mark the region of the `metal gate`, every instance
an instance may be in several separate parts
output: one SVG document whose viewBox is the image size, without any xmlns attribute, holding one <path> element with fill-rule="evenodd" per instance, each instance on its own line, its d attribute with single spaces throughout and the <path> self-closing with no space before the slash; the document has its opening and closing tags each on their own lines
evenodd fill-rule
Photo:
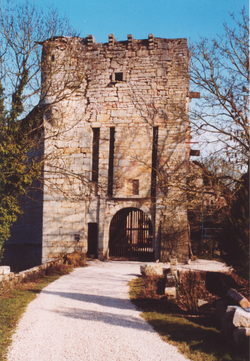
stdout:
<svg viewBox="0 0 250 361">
<path fill-rule="evenodd" d="M 124 258 L 129 260 L 154 261 L 153 242 L 152 223 L 146 214 L 141 210 L 134 208 L 124 208 L 116 213 L 112 220 L 110 225 L 109 246 L 109 256 L 112 258 Z"/>
</svg>

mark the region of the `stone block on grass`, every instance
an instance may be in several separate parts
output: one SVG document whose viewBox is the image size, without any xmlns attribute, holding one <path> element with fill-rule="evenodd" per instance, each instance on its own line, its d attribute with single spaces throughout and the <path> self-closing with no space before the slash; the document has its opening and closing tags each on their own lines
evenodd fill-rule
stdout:
<svg viewBox="0 0 250 361">
<path fill-rule="evenodd" d="M 176 299 L 176 287 L 165 287 L 165 294 L 168 298 L 169 299 Z"/>
<path fill-rule="evenodd" d="M 239 307 L 238 307 L 235 312 L 234 314 L 233 321 L 233 325 L 236 327 L 243 327 L 250 328 L 250 312 L 248 312 L 243 309 Z"/>
<path fill-rule="evenodd" d="M 0 275 L 3 275 L 11 273 L 10 272 L 10 267 L 8 266 L 0 266 Z"/>
<path fill-rule="evenodd" d="M 242 327 L 237 327 L 233 332 L 233 341 L 236 345 L 241 346 L 246 346 L 249 344 L 250 336 L 250 328 Z"/>
<path fill-rule="evenodd" d="M 157 263 L 153 264 L 149 264 L 141 265 L 140 267 L 140 271 L 143 276 L 162 276 L 163 274 L 163 264 L 161 263 Z"/>
</svg>

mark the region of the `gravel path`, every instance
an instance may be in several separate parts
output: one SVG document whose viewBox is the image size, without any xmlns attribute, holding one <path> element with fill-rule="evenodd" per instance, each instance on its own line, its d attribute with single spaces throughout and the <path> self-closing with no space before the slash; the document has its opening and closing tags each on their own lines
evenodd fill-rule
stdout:
<svg viewBox="0 0 250 361">
<path fill-rule="evenodd" d="M 138 312 L 128 298 L 128 289 L 127 282 L 139 274 L 140 262 L 104 262 L 92 261 L 89 267 L 76 269 L 70 274 L 62 277 L 45 288 L 34 301 L 30 303 L 13 337 L 13 342 L 9 350 L 8 361 L 107 361 L 125 361 L 129 360 L 158 361 L 183 361 L 187 359 L 177 352 L 176 348 L 162 341 L 155 331 L 140 317 Z"/>
</svg>

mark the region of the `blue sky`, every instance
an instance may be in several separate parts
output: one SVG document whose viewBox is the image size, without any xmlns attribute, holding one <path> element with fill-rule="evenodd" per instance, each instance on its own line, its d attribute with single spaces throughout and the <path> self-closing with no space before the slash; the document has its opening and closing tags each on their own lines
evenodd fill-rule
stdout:
<svg viewBox="0 0 250 361">
<path fill-rule="evenodd" d="M 93 35 L 97 42 L 108 42 L 108 34 L 113 33 L 117 40 L 127 40 L 127 34 L 132 34 L 135 39 L 144 39 L 148 37 L 148 34 L 153 33 L 155 37 L 170 38 L 187 38 L 193 41 L 197 40 L 199 34 L 201 36 L 211 37 L 223 32 L 222 22 L 226 21 L 230 23 L 230 19 L 229 12 L 234 12 L 237 16 L 244 5 L 248 13 L 249 6 L 247 0 L 137 0 L 57 0 L 53 1 L 47 0 L 36 0 L 35 3 L 43 7 L 53 4 L 59 11 L 60 16 L 65 14 L 69 19 L 71 24 L 80 32 L 81 37 L 85 37 L 89 34 Z"/>
</svg>

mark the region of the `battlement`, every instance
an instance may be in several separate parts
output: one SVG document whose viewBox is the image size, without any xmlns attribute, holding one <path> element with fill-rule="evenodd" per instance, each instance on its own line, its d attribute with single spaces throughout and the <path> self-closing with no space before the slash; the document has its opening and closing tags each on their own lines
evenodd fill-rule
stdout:
<svg viewBox="0 0 250 361">
<path fill-rule="evenodd" d="M 121 41 L 117 41 L 113 34 L 109 34 L 107 43 L 96 43 L 95 38 L 91 35 L 87 35 L 87 37 L 81 39 L 82 43 L 91 46 L 101 46 L 99 45 L 107 46 L 107 44 L 109 48 L 117 46 L 126 46 L 127 49 L 132 49 L 130 48 L 141 46 L 145 47 L 149 50 L 159 49 L 164 48 L 168 49 L 171 44 L 183 45 L 183 48 L 187 46 L 187 38 L 175 39 L 156 38 L 153 34 L 149 34 L 147 39 L 134 39 L 132 34 L 127 34 L 127 40 Z"/>
<path fill-rule="evenodd" d="M 174 39 L 156 38 L 153 34 L 149 34 L 147 39 L 134 39 L 132 34 L 127 34 L 127 40 L 121 41 L 117 41 L 113 34 L 109 34 L 107 43 L 97 43 L 93 35 L 86 35 L 88 36 L 83 38 L 75 37 L 55 37 L 53 40 L 53 46 L 62 50 L 68 45 L 75 46 L 79 50 L 86 52 L 91 51 L 98 51 L 107 53 L 116 51 L 117 52 L 125 52 L 119 56 L 121 57 L 130 57 L 137 56 L 158 55 L 167 54 L 172 55 L 188 56 L 187 38 Z M 46 43 L 51 45 L 51 40 L 49 39 L 41 43 L 44 47 Z M 165 60 L 171 60 L 170 58 Z"/>
</svg>

